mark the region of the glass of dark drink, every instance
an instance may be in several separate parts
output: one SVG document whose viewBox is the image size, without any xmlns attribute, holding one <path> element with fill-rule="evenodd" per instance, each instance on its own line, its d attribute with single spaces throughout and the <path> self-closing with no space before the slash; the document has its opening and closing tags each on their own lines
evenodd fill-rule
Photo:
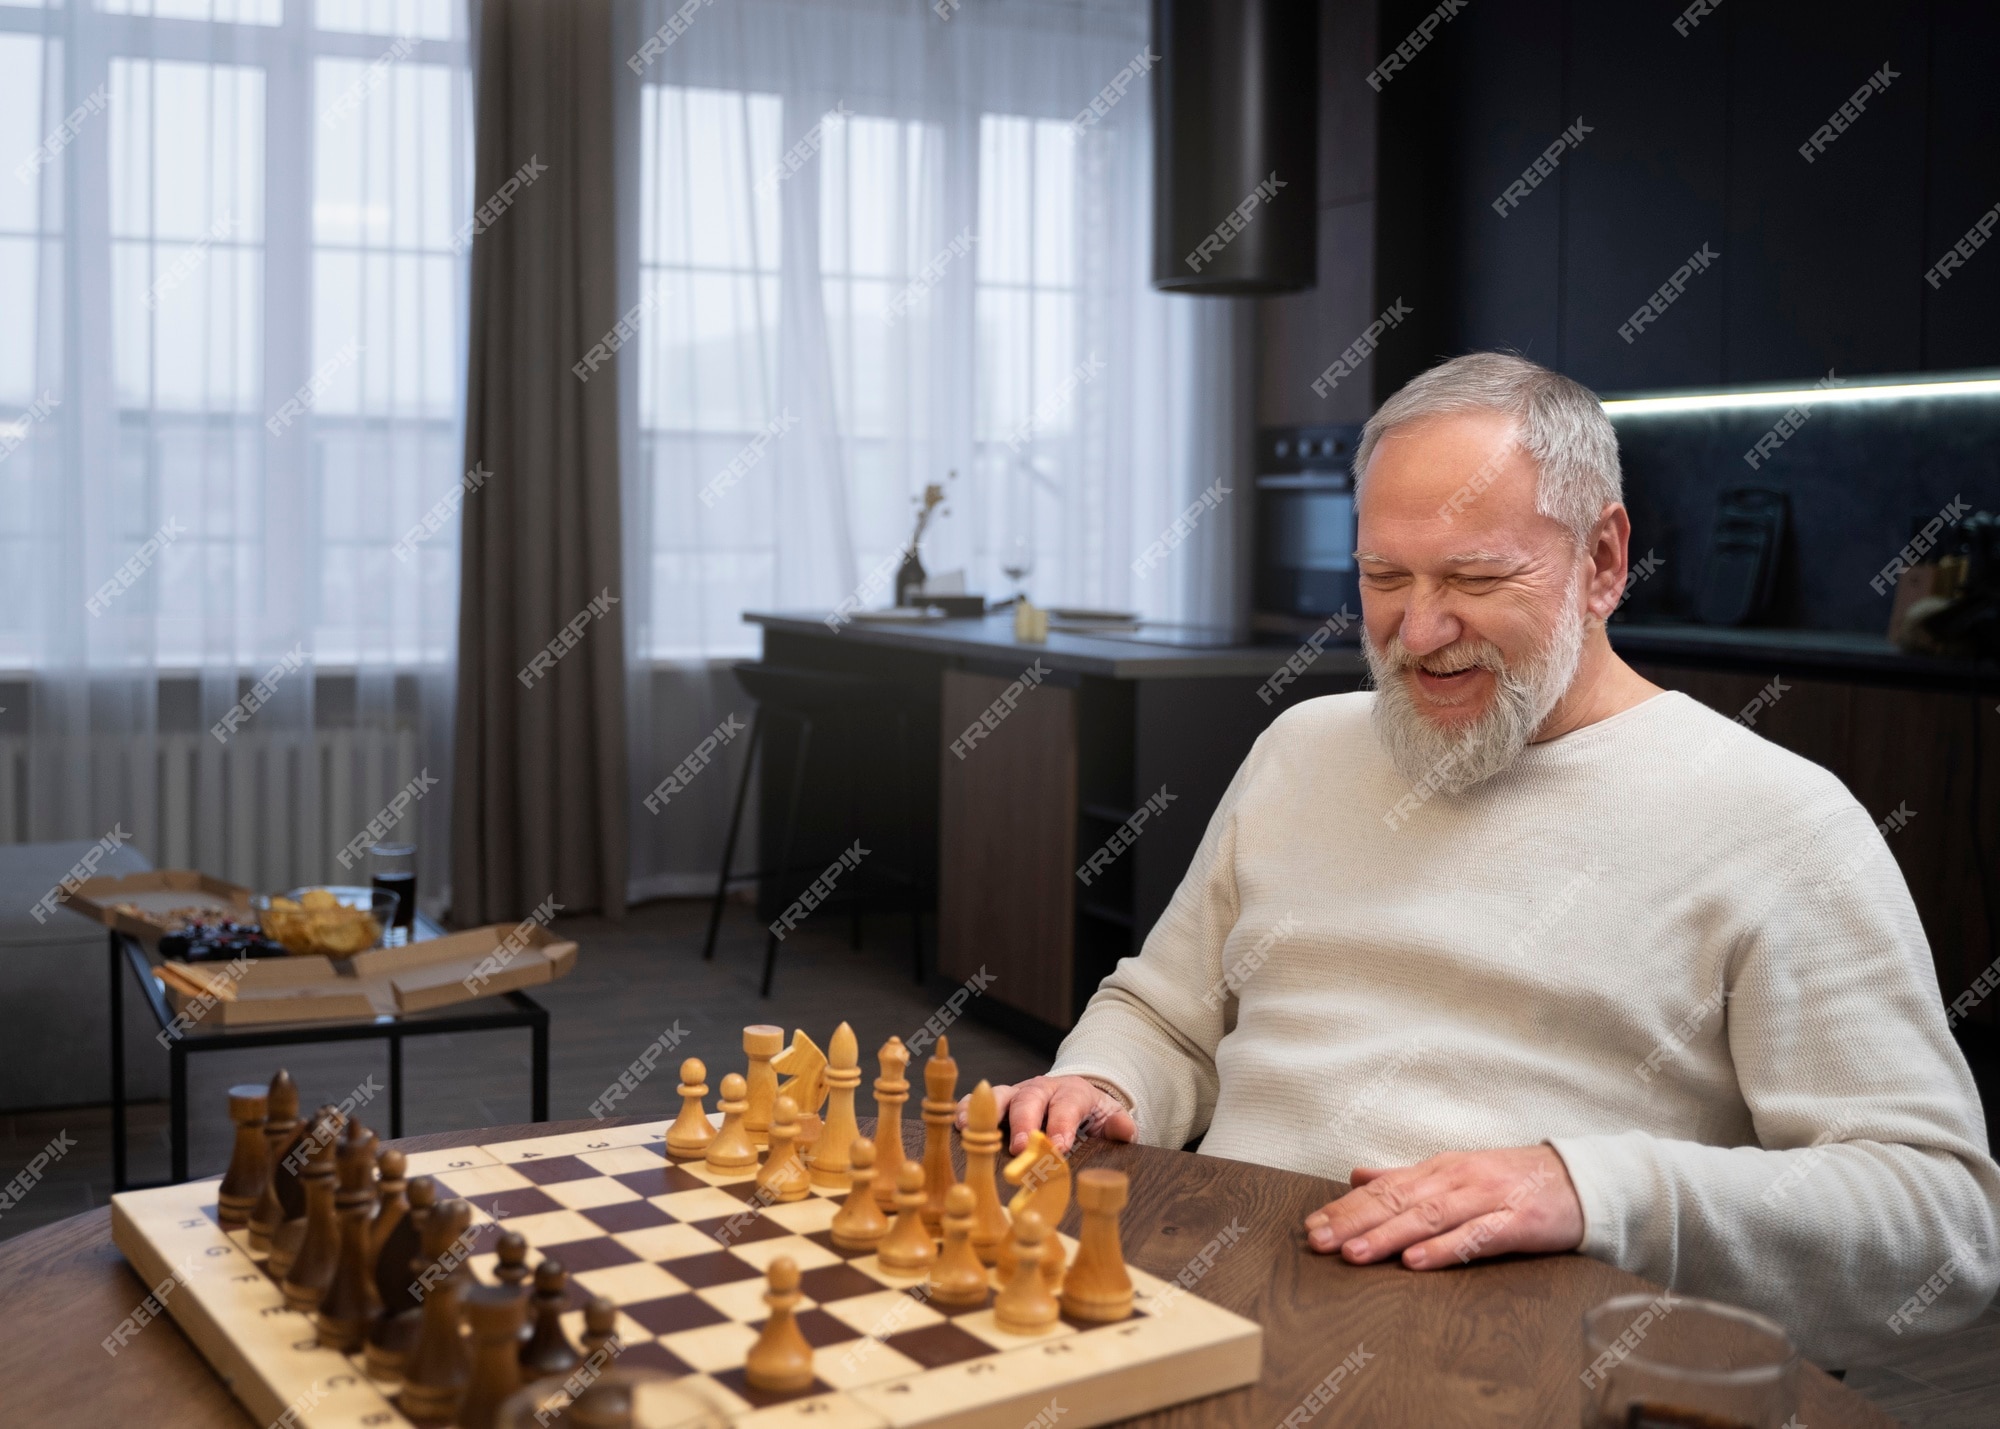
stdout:
<svg viewBox="0 0 2000 1429">
<path fill-rule="evenodd" d="M 1590 1309 L 1583 1319 L 1583 1429 L 1784 1429 L 1797 1411 L 1798 1353 L 1783 1328 L 1763 1316 L 1721 1303 L 1665 1292 L 1622 1295 Z"/>
<path fill-rule="evenodd" d="M 394 924 L 394 936 L 385 936 L 385 946 L 407 943 L 413 934 L 417 892 L 414 845 L 377 843 L 370 850 L 371 883 L 375 889 L 397 893 L 399 899 Z"/>
</svg>

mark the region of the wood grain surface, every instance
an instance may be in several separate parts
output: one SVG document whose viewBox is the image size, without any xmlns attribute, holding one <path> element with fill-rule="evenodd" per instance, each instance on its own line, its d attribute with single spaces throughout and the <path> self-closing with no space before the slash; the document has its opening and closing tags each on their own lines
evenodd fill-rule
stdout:
<svg viewBox="0 0 2000 1429">
<path fill-rule="evenodd" d="M 1579 1319 L 1588 1307 L 1614 1294 L 1655 1287 L 1606 1265 L 1578 1256 L 1518 1257 L 1421 1275 L 1393 1265 L 1354 1267 L 1304 1249 L 1303 1216 L 1344 1189 L 1339 1184 L 1279 1170 L 1175 1151 L 1091 1141 L 1076 1154 L 1073 1166 L 1121 1168 L 1131 1177 L 1131 1198 L 1121 1223 L 1128 1260 L 1157 1275 L 1174 1278 L 1221 1240 L 1194 1291 L 1265 1326 L 1263 1379 L 1255 1386 L 1131 1421 L 1154 1429 L 1267 1429 L 1280 1425 L 1341 1362 L 1360 1349 L 1368 1355 L 1305 1425 L 1452 1429 L 1507 1425 L 1576 1427 L 1581 1413 Z M 110 1241 L 109 1209 L 97 1209 L 0 1244 L 0 1385 L 6 1386 L 4 1423 L 56 1429 L 146 1425 L 150 1429 L 257 1429 L 214 1372 L 171 1323 L 151 1324 L 111 1357 L 101 1343 L 148 1292 Z M 1802 1376 L 1798 1421 L 1815 1429 L 1889 1429 L 1892 1419 L 1815 1368 Z M 600 1123 L 576 1122 L 490 1128 L 404 1139 L 395 1145 L 415 1151 L 585 1130 Z M 1080 1219 L 1073 1204 L 1062 1228 L 1075 1235 Z M 907 1128 L 912 1152 L 920 1148 L 921 1128 Z"/>
</svg>

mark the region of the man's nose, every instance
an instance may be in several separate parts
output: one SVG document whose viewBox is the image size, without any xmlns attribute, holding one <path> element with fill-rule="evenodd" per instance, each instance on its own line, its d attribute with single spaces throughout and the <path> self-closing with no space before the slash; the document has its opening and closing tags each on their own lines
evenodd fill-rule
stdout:
<svg viewBox="0 0 2000 1429">
<path fill-rule="evenodd" d="M 1399 633 L 1403 644 L 1411 655 L 1421 657 L 1445 648 L 1459 640 L 1464 632 L 1463 624 L 1450 609 L 1446 594 L 1440 586 L 1427 589 L 1420 583 L 1411 590 L 1404 610 Z"/>
</svg>

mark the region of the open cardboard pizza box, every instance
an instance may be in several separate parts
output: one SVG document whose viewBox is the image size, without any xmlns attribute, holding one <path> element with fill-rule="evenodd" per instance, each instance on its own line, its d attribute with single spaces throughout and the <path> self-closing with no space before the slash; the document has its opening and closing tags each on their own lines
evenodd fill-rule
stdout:
<svg viewBox="0 0 2000 1429">
<path fill-rule="evenodd" d="M 156 870 L 119 876 L 96 877 L 83 881 L 65 902 L 64 906 L 155 948 L 162 935 L 177 928 L 181 920 L 167 915 L 190 909 L 210 910 L 214 917 L 257 922 L 251 890 L 194 870 Z"/>
<path fill-rule="evenodd" d="M 578 945 L 536 924 L 494 924 L 396 947 L 373 949 L 339 960 L 318 956 L 293 956 L 228 963 L 165 963 L 155 972 L 178 1016 L 227 1027 L 287 1022 L 349 1020 L 414 1013 L 550 982 L 569 973 L 577 960 Z"/>
</svg>

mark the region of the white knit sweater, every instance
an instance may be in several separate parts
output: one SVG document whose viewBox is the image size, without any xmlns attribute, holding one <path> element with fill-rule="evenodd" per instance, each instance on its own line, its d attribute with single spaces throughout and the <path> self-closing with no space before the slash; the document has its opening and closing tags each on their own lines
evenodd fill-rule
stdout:
<svg viewBox="0 0 2000 1429">
<path fill-rule="evenodd" d="M 1761 1310 L 1785 1324 L 1808 1355 L 1830 1365 L 1903 1332 L 1940 1332 L 1973 1318 L 2000 1285 L 2000 1170 L 1989 1156 L 1976 1089 L 1948 1030 L 1925 935 L 1883 834 L 1834 776 L 1675 692 L 1525 751 L 1513 767 L 1461 796 L 1412 797 L 1370 729 L 1368 693 L 1312 699 L 1283 714 L 1258 741 L 1215 812 L 1192 866 L 1139 956 L 1120 961 L 1063 1045 L 1053 1071 L 1101 1078 L 1133 1102 L 1142 1141 L 1176 1148 L 1202 1132 L 1201 1152 L 1345 1180 L 1353 1167 L 1407 1165 L 1441 1152 L 1551 1143 L 1564 1159 L 1585 1211 L 1584 1252 L 1675 1288 Z"/>
</svg>

